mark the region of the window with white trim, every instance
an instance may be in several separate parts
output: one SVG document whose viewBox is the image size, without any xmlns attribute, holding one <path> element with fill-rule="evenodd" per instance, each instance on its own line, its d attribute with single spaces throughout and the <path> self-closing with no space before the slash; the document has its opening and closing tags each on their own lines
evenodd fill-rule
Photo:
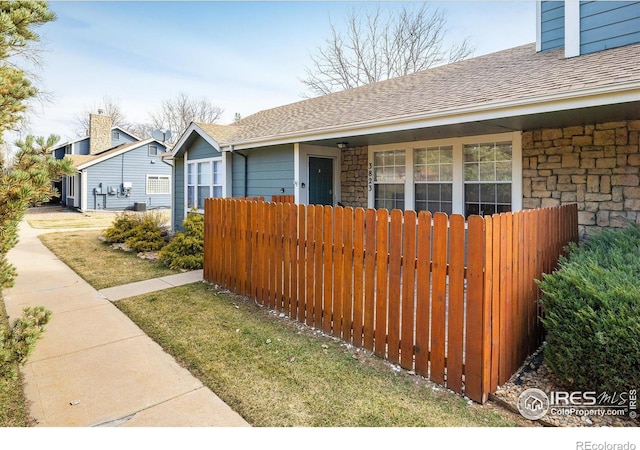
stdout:
<svg viewBox="0 0 640 450">
<path fill-rule="evenodd" d="M 369 207 L 379 208 L 452 213 L 466 215 L 489 215 L 522 209 L 522 148 L 520 131 L 480 136 L 471 136 L 429 141 L 376 145 L 369 147 L 369 170 L 368 177 Z"/>
<path fill-rule="evenodd" d="M 168 195 L 171 193 L 171 189 L 170 176 L 166 175 L 147 175 L 146 182 L 146 191 L 147 195 Z"/>
<path fill-rule="evenodd" d="M 423 211 L 452 213 L 453 161 L 453 145 L 422 148 L 413 149 L 414 170 L 415 212 Z"/>
<path fill-rule="evenodd" d="M 222 197 L 222 163 L 221 159 L 216 159 L 207 161 L 187 163 L 187 210 L 194 208 L 200 210 L 204 210 L 204 200 L 207 198 L 217 198 Z"/>
<path fill-rule="evenodd" d="M 489 215 L 511 211 L 512 195 L 512 142 L 489 142 L 477 144 L 468 144 L 463 146 L 464 170 L 464 186 L 465 216 L 474 215 Z"/>
<path fill-rule="evenodd" d="M 373 172 L 374 192 L 374 208 L 397 209 L 404 209 L 405 205 L 405 196 L 404 189 L 406 174 L 406 170 L 405 149 L 400 150 L 391 150 L 376 152 L 374 155 Z"/>
<path fill-rule="evenodd" d="M 75 175 L 72 175 L 67 177 L 67 197 L 75 197 Z"/>
</svg>

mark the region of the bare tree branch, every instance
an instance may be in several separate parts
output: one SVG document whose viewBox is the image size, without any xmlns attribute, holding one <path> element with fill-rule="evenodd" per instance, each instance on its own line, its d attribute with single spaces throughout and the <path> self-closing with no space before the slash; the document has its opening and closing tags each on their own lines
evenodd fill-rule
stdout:
<svg viewBox="0 0 640 450">
<path fill-rule="evenodd" d="M 97 110 L 103 110 L 104 114 L 111 117 L 112 126 L 118 126 L 128 130 L 131 124 L 127 120 L 125 115 L 122 111 L 119 101 L 119 99 L 115 99 L 105 95 L 100 102 L 95 102 L 90 106 L 85 106 L 84 110 L 76 115 L 74 118 L 75 132 L 78 137 L 87 135 L 89 130 L 90 114 L 99 112 Z"/>
<path fill-rule="evenodd" d="M 155 129 L 163 129 L 171 131 L 172 137 L 166 142 L 172 145 L 176 142 L 180 135 L 189 125 L 193 121 L 208 123 L 215 123 L 221 118 L 223 111 L 220 107 L 216 106 L 207 99 L 203 98 L 198 99 L 189 97 L 187 93 L 181 93 L 174 98 L 163 101 L 159 110 L 150 114 L 151 122 Z"/>
<path fill-rule="evenodd" d="M 318 47 L 315 54 L 311 56 L 311 66 L 306 68 L 306 77 L 300 80 L 306 87 L 310 95 L 322 95 L 420 71 L 441 64 L 458 61 L 469 57 L 474 51 L 467 39 L 448 48 L 444 48 L 443 40 L 446 33 L 446 19 L 444 13 L 437 9 L 431 12 L 428 5 L 423 3 L 420 7 L 405 6 L 396 14 L 386 13 L 379 7 L 372 11 L 366 12 L 352 10 L 346 20 L 346 32 L 342 33 L 331 23 L 330 37 L 326 39 L 323 47 Z"/>
</svg>

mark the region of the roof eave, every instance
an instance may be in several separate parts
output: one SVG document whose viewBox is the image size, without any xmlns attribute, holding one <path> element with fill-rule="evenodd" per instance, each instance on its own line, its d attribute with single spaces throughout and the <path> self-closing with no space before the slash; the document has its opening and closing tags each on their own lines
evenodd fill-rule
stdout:
<svg viewBox="0 0 640 450">
<path fill-rule="evenodd" d="M 521 115 L 536 114 L 597 106 L 610 105 L 633 101 L 640 101 L 640 79 L 635 81 L 562 92 L 528 98 L 522 98 L 475 106 L 438 111 L 434 113 L 410 115 L 383 120 L 356 123 L 338 127 L 330 127 L 261 138 L 243 140 L 222 144 L 223 147 L 239 150 L 260 147 L 324 139 L 333 139 L 356 135 L 390 132 L 405 129 L 425 128 L 476 121 L 504 118 Z"/>
</svg>

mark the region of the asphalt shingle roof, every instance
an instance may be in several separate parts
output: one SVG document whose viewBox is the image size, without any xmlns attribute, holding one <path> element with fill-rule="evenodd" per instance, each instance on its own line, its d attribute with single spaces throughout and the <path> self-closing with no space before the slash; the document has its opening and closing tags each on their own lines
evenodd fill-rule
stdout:
<svg viewBox="0 0 640 450">
<path fill-rule="evenodd" d="M 631 81 L 640 81 L 640 43 L 571 58 L 565 58 L 563 49 L 541 52 L 536 52 L 534 43 L 498 52 L 367 85 L 258 112 L 231 125 L 197 124 L 220 143 L 236 143 L 294 134 L 328 130 L 341 127 L 380 122 L 414 116 L 435 115 L 472 108 L 485 107 L 510 101 L 531 99 Z"/>
</svg>

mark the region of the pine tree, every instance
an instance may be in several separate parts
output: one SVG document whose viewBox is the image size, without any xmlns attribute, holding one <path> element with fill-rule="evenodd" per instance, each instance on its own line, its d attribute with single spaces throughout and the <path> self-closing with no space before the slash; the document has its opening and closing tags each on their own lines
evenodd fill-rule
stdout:
<svg viewBox="0 0 640 450">
<path fill-rule="evenodd" d="M 46 139 L 29 135 L 24 140 L 15 143 L 19 149 L 11 166 L 3 170 L 0 174 L 0 287 L 8 287 L 12 285 L 16 270 L 7 262 L 6 253 L 17 243 L 18 235 L 18 225 L 28 207 L 38 205 L 48 201 L 54 196 L 58 195 L 52 185 L 52 181 L 58 180 L 62 175 L 74 173 L 71 160 L 66 159 L 56 160 L 47 150 L 47 145 L 52 146 L 57 142 L 57 136 L 51 136 Z"/>
<path fill-rule="evenodd" d="M 3 132 L 10 129 L 20 118 L 26 107 L 26 100 L 37 95 L 38 91 L 29 79 L 26 73 L 16 65 L 22 60 L 37 61 L 37 52 L 33 45 L 39 41 L 39 35 L 35 32 L 35 28 L 56 18 L 55 14 L 48 8 L 47 2 L 41 1 L 0 1 L 0 141 Z"/>
</svg>

